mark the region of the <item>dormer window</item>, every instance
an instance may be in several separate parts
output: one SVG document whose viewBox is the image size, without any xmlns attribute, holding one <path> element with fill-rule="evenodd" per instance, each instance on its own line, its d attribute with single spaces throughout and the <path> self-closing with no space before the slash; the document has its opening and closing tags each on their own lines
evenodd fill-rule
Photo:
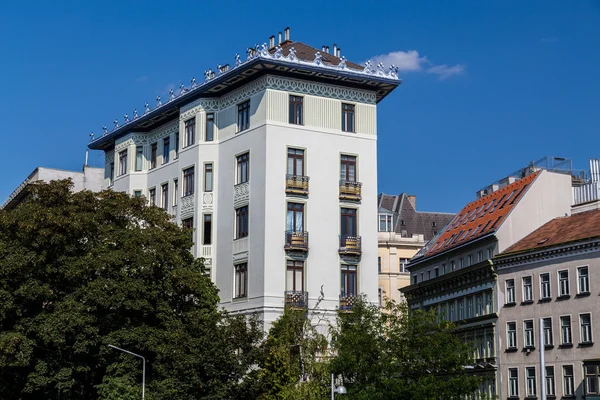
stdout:
<svg viewBox="0 0 600 400">
<path fill-rule="evenodd" d="M 393 224 L 392 215 L 383 214 L 379 214 L 379 231 L 382 232 L 392 232 L 393 230 Z"/>
</svg>

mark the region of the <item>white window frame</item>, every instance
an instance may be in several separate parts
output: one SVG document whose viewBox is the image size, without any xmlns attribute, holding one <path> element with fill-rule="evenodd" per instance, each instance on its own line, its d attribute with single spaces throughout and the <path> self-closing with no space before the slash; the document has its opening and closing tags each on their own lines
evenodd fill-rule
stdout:
<svg viewBox="0 0 600 400">
<path fill-rule="evenodd" d="M 552 298 L 551 297 L 551 276 L 549 272 L 544 272 L 539 274 L 540 290 L 540 299 L 545 300 Z M 548 292 L 546 297 L 544 290 L 544 285 L 545 285 L 542 278 L 543 276 L 548 276 L 547 289 Z"/>
<path fill-rule="evenodd" d="M 526 397 L 536 397 L 537 389 L 536 369 L 535 366 L 526 366 L 525 369 L 526 394 Z M 533 375 L 530 375 L 530 373 L 533 369 Z"/>
<path fill-rule="evenodd" d="M 578 294 L 589 294 L 590 292 L 589 266 L 586 265 L 584 266 L 577 267 L 577 278 L 578 276 L 577 286 Z M 582 277 L 581 272 L 582 268 L 586 270 L 586 274 L 584 279 L 586 287 L 586 290 L 582 290 Z"/>
<path fill-rule="evenodd" d="M 556 387 L 555 389 L 556 380 L 555 369 L 553 365 L 546 365 L 545 368 L 545 373 L 546 371 L 545 378 L 546 392 L 547 396 L 552 397 L 554 397 L 556 393 Z M 552 371 L 552 375 L 548 375 L 548 371 L 550 368 Z"/>
<path fill-rule="evenodd" d="M 575 391 L 574 378 L 575 369 L 573 364 L 562 364 L 561 367 L 562 376 L 563 384 L 563 395 L 566 396 L 573 396 L 575 395 Z M 568 375 L 570 376 L 570 389 L 569 391 L 565 390 L 567 387 L 567 381 L 565 373 L 565 367 L 570 367 L 571 369 L 572 375 Z"/>
<path fill-rule="evenodd" d="M 542 320 L 544 321 L 542 325 L 543 325 L 544 333 L 544 341 L 543 345 L 546 346 L 553 346 L 554 342 L 553 337 L 553 318 L 551 317 L 543 317 Z M 548 331 L 545 326 L 545 322 L 546 320 L 550 320 L 549 338 L 547 334 Z"/>
<path fill-rule="evenodd" d="M 579 313 L 579 324 L 580 344 L 589 344 L 593 343 L 593 329 L 592 314 L 593 313 L 590 312 L 586 313 Z M 588 340 L 584 340 L 584 333 L 583 329 L 584 327 L 582 323 L 582 316 L 585 315 L 589 316 L 589 331 L 588 336 L 589 334 Z"/>
<path fill-rule="evenodd" d="M 570 295 L 569 269 L 564 269 L 562 270 L 557 271 L 558 296 L 561 297 L 565 297 Z M 563 292 L 563 287 L 560 274 L 562 273 L 560 272 L 567 272 L 566 287 L 564 288 L 567 292 Z"/>
<path fill-rule="evenodd" d="M 509 397 L 518 397 L 518 389 L 519 385 L 518 382 L 518 368 L 508 368 L 508 393 Z M 516 371 L 514 378 L 510 375 L 512 371 Z"/>
<path fill-rule="evenodd" d="M 560 344 L 563 345 L 571 345 L 573 344 L 573 340 L 572 323 L 571 315 L 560 315 L 559 318 L 560 330 L 561 340 Z M 565 336 L 563 330 L 563 318 L 568 318 L 569 320 L 569 338 L 570 340 L 568 342 L 564 340 Z"/>
<path fill-rule="evenodd" d="M 516 279 L 513 278 L 509 279 L 505 279 L 505 284 L 506 300 L 506 304 L 510 304 L 511 305 L 516 303 L 516 295 L 515 280 Z M 508 286 L 509 281 L 512 281 L 512 295 L 509 295 L 510 291 L 509 290 L 509 284 Z"/>
<path fill-rule="evenodd" d="M 531 320 L 524 320 L 523 323 L 523 332 L 524 344 L 524 348 L 534 348 L 535 346 L 535 325 L 534 320 L 530 319 Z M 531 323 L 531 330 L 527 329 L 526 325 L 527 323 Z"/>
<path fill-rule="evenodd" d="M 517 337 L 517 325 L 516 321 L 507 321 L 506 326 L 507 350 L 508 349 L 516 349 L 518 348 Z M 514 331 L 509 330 L 509 324 L 514 324 Z M 511 345 L 511 341 L 513 342 Z"/>
<path fill-rule="evenodd" d="M 534 276 L 531 275 L 522 277 L 522 290 L 523 302 L 532 302 L 533 300 L 533 277 Z M 526 285 L 525 280 L 529 278 L 529 283 L 530 284 Z"/>
</svg>

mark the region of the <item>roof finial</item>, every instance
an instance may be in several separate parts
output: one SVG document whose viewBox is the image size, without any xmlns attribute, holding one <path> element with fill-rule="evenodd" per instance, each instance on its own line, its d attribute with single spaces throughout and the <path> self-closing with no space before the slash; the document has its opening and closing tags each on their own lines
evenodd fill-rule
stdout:
<svg viewBox="0 0 600 400">
<path fill-rule="evenodd" d="M 138 118 L 139 117 L 137 111 L 137 109 L 134 109 L 133 116 L 133 118 L 134 120 Z"/>
<path fill-rule="evenodd" d="M 191 80 L 191 89 L 195 88 L 197 85 L 195 77 L 194 76 Z"/>
<path fill-rule="evenodd" d="M 297 60 L 296 53 L 295 49 L 292 46 L 289 50 L 288 57 L 289 60 L 293 61 Z"/>
<path fill-rule="evenodd" d="M 119 128 L 118 120 L 116 118 L 114 121 L 114 126 L 113 131 Z"/>
<path fill-rule="evenodd" d="M 346 68 L 346 61 L 347 61 L 345 57 L 343 55 L 340 59 L 340 63 L 338 65 L 339 68 L 344 69 Z"/>
<path fill-rule="evenodd" d="M 237 53 L 236 52 L 235 59 L 235 65 L 236 67 L 240 65 L 241 64 L 240 55 Z"/>
<path fill-rule="evenodd" d="M 130 122 L 127 112 L 124 116 L 124 124 L 125 124 Z"/>
<path fill-rule="evenodd" d="M 183 83 L 181 83 L 180 86 L 180 95 L 184 93 L 186 91 L 185 87 Z"/>
<path fill-rule="evenodd" d="M 150 112 L 150 108 L 148 103 L 145 103 L 145 110 L 144 114 L 146 114 Z"/>
<path fill-rule="evenodd" d="M 174 99 L 175 97 L 173 88 L 171 88 L 169 92 L 170 98 L 169 96 L 169 101 L 175 100 Z"/>
<path fill-rule="evenodd" d="M 94 133 L 92 132 L 91 131 L 89 135 L 90 137 L 90 142 L 94 140 Z"/>
<path fill-rule="evenodd" d="M 105 124 L 102 129 L 103 129 L 103 135 L 109 134 L 108 133 L 107 127 Z"/>
<path fill-rule="evenodd" d="M 322 56 L 320 52 L 317 52 L 315 55 L 314 63 L 318 65 L 321 65 L 322 63 Z"/>
<path fill-rule="evenodd" d="M 159 94 L 156 99 L 157 101 L 156 107 L 158 107 L 162 105 L 161 98 L 161 97 Z"/>
</svg>

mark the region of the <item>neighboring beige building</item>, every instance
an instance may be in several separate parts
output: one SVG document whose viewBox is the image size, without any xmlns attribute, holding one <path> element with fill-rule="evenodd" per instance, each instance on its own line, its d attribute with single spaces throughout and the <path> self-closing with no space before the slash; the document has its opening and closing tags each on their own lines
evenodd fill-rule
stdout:
<svg viewBox="0 0 600 400">
<path fill-rule="evenodd" d="M 41 167 L 37 167 L 9 196 L 8 198 L 0 208 L 5 209 L 13 209 L 27 197 L 29 185 L 35 182 L 49 182 L 57 180 L 71 179 L 73 183 L 73 191 L 77 192 L 85 190 L 96 191 L 101 191 L 104 178 L 104 168 L 94 168 L 86 165 L 81 172 Z"/>
<path fill-rule="evenodd" d="M 600 292 L 600 209 L 575 214 L 575 207 L 572 216 L 554 219 L 521 240 L 494 259 L 498 274 L 499 316 L 497 321 L 499 340 L 498 352 L 500 359 L 500 381 L 505 395 L 501 398 L 542 398 L 542 389 L 546 390 L 547 398 L 578 399 L 600 399 L 600 350 L 593 340 L 600 337 L 600 310 L 598 296 Z M 544 352 L 545 370 L 541 370 L 540 350 Z M 543 328 L 543 344 L 540 336 L 540 323 Z M 589 208 L 590 204 L 586 204 L 578 209 Z"/>
<path fill-rule="evenodd" d="M 378 229 L 378 244 L 379 302 L 383 305 L 385 297 L 398 302 L 404 300 L 403 294 L 398 290 L 410 284 L 410 276 L 406 267 L 410 259 L 453 218 L 454 214 L 446 213 L 424 212 L 416 210 L 416 196 L 403 193 L 399 195 L 379 194 L 378 199 L 379 216 Z"/>
</svg>

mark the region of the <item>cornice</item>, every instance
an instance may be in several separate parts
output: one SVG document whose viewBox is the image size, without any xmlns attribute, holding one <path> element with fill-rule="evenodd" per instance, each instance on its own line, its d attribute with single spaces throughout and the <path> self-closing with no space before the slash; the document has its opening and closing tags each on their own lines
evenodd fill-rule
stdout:
<svg viewBox="0 0 600 400">
<path fill-rule="evenodd" d="M 534 263 L 571 257 L 584 254 L 588 254 L 600 252 L 600 240 L 596 238 L 597 239 L 568 243 L 543 249 L 539 249 L 521 253 L 508 254 L 504 256 L 499 256 L 494 259 L 494 263 L 498 270 L 506 269 Z"/>
</svg>

